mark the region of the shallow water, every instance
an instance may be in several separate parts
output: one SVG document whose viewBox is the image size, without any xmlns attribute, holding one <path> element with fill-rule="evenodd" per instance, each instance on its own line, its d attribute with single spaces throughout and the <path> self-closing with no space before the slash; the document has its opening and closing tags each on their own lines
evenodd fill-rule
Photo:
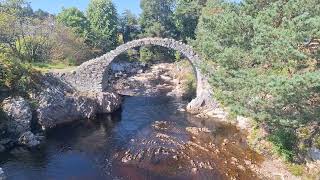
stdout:
<svg viewBox="0 0 320 180">
<path fill-rule="evenodd" d="M 226 125 L 216 121 L 199 119 L 178 110 L 184 107 L 185 103 L 176 101 L 168 97 L 125 97 L 121 110 L 111 115 L 103 115 L 94 120 L 87 120 L 56 128 L 47 133 L 46 143 L 38 149 L 30 151 L 21 147 L 0 155 L 0 164 L 9 179 L 89 179 L 229 179 L 233 178 L 240 179 L 256 179 L 257 175 L 251 171 L 247 162 L 251 164 L 257 164 L 263 159 L 248 148 L 242 134 L 232 125 Z M 186 131 L 187 127 L 206 128 L 210 131 L 194 134 Z M 156 122 L 160 123 L 160 128 L 154 126 Z M 140 153 L 139 157 L 134 155 Z"/>
</svg>

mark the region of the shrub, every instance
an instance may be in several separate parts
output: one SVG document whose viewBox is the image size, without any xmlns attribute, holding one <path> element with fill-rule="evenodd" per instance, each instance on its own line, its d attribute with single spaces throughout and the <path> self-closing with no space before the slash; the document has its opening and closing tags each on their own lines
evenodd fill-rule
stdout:
<svg viewBox="0 0 320 180">
<path fill-rule="evenodd" d="M 51 38 L 52 44 L 51 55 L 50 59 L 53 61 L 58 61 L 63 62 L 70 65 L 78 65 L 86 61 L 91 59 L 94 55 L 95 54 L 94 50 L 90 49 L 85 43 L 85 39 L 82 38 L 77 36 L 72 30 L 72 29 L 65 27 L 61 25 L 57 25 L 54 33 Z"/>
<path fill-rule="evenodd" d="M 315 44 L 320 36 L 319 25 L 314 22 L 320 20 L 320 16 L 317 10 L 320 6 L 308 0 L 298 1 L 271 1 L 267 3 L 245 0 L 242 4 L 230 3 L 223 1 L 207 1 L 207 5 L 203 9 L 198 25 L 196 39 L 193 43 L 205 59 L 203 68 L 210 77 L 210 83 L 214 88 L 216 98 L 225 105 L 230 107 L 233 114 L 238 114 L 252 117 L 258 123 L 265 123 L 272 129 L 286 129 L 290 132 L 294 132 L 297 128 L 305 125 L 311 121 L 318 121 L 320 114 L 320 76 L 318 58 L 318 51 L 307 44 Z M 276 131 L 270 139 L 281 153 L 288 159 L 292 159 L 293 148 L 296 144 L 287 144 L 281 139 L 287 136 Z"/>
<path fill-rule="evenodd" d="M 16 42 L 17 49 L 20 49 L 20 56 L 22 56 L 22 58 L 30 62 L 40 62 L 47 61 L 50 57 L 49 53 L 50 53 L 52 45 L 51 45 L 49 40 L 44 37 L 40 36 L 34 37 L 28 36 L 26 37 L 25 37 L 18 42 Z"/>
<path fill-rule="evenodd" d="M 32 70 L 31 65 L 26 64 L 21 64 L 18 60 L 14 59 L 10 59 L 5 57 L 0 57 L 0 64 L 2 64 L 3 68 L 3 84 L 10 89 L 11 93 L 16 93 L 25 95 L 28 90 L 32 88 L 32 79 L 31 77 L 33 73 L 35 73 L 33 69 Z"/>
<path fill-rule="evenodd" d="M 297 140 L 295 135 L 294 132 L 288 129 L 277 129 L 279 130 L 275 130 L 269 138 L 269 139 L 273 144 L 276 152 L 283 156 L 286 160 L 292 161 L 294 157 L 294 146 Z"/>
<path fill-rule="evenodd" d="M 176 50 L 174 54 L 175 58 L 175 61 L 180 61 L 181 59 L 181 53 L 177 51 Z"/>
<path fill-rule="evenodd" d="M 140 48 L 140 61 L 147 63 L 148 62 L 152 60 L 154 56 L 154 55 L 148 48 L 144 47 Z"/>
</svg>

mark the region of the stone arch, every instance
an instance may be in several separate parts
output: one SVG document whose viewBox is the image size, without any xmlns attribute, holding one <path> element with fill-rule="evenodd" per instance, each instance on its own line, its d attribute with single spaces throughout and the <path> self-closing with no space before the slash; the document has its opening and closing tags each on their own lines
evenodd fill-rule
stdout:
<svg viewBox="0 0 320 180">
<path fill-rule="evenodd" d="M 211 98 L 211 93 L 210 88 L 204 76 L 203 77 L 199 68 L 198 68 L 201 61 L 200 56 L 193 50 L 192 46 L 180 42 L 173 39 L 164 38 L 144 38 L 142 39 L 134 40 L 119 46 L 115 49 L 98 58 L 90 60 L 82 64 L 78 67 L 70 74 L 64 76 L 64 79 L 72 85 L 79 91 L 105 91 L 108 78 L 108 72 L 110 68 L 109 64 L 118 56 L 122 53 L 130 49 L 141 46 L 152 45 L 164 47 L 178 51 L 182 54 L 188 59 L 192 66 L 194 70 L 197 80 L 197 95 L 195 99 L 190 102 L 188 106 L 188 110 L 193 113 L 198 113 L 206 109 L 211 108 L 216 105 Z"/>
</svg>

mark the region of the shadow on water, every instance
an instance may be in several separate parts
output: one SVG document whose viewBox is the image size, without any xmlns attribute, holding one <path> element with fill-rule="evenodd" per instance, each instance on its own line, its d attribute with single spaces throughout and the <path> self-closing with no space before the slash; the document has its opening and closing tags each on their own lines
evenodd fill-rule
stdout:
<svg viewBox="0 0 320 180">
<path fill-rule="evenodd" d="M 184 112 L 177 111 L 185 106 L 185 102 L 178 102 L 169 97 L 125 97 L 123 104 L 121 109 L 111 115 L 99 115 L 95 120 L 87 120 L 58 127 L 47 132 L 47 139 L 45 144 L 41 147 L 35 150 L 28 150 L 21 147 L 0 155 L 0 165 L 4 170 L 9 179 L 130 179 L 211 179 L 215 177 L 217 179 L 227 179 L 226 172 L 232 171 L 238 171 L 234 165 L 221 165 L 228 161 L 234 156 L 242 162 L 241 158 L 250 159 L 253 163 L 262 159 L 249 150 L 243 137 L 237 129 L 233 126 L 220 123 L 210 120 L 205 120 L 196 118 Z M 166 157 L 155 163 L 147 160 L 147 154 L 143 160 L 126 164 L 122 162 L 120 154 L 130 149 L 132 151 L 142 151 L 146 149 L 151 149 L 152 151 L 160 146 L 166 147 L 176 148 L 176 151 L 184 152 L 192 159 L 212 158 L 211 162 L 214 169 L 210 171 L 205 169 L 195 174 L 191 174 L 191 169 L 182 158 L 177 164 L 181 163 L 182 169 L 177 169 L 175 165 L 169 164 L 173 161 Z M 187 145 L 190 142 L 199 142 L 204 144 L 216 144 L 216 149 L 220 149 L 221 153 L 215 155 L 209 153 L 212 149 L 204 153 L 199 150 L 191 151 L 196 148 Z M 193 137 L 190 133 L 186 132 L 187 127 L 207 128 L 213 131 L 209 135 Z M 184 150 L 178 149 L 182 147 L 167 144 L 159 141 L 158 137 L 159 133 L 166 134 L 171 137 L 179 144 L 185 145 Z M 155 122 L 168 122 L 168 129 L 157 131 L 152 127 Z M 248 177 L 255 175 L 252 172 L 247 169 L 242 173 L 233 173 L 244 179 L 246 172 Z M 222 151 L 220 145 L 227 139 L 231 144 L 225 146 L 226 152 Z M 146 143 L 147 141 L 156 142 L 151 144 Z"/>
</svg>

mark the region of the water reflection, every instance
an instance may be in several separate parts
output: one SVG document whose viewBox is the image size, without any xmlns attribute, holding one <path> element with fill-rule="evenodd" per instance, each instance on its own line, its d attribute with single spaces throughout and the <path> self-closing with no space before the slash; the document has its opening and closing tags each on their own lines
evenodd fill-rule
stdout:
<svg viewBox="0 0 320 180">
<path fill-rule="evenodd" d="M 22 148 L 17 148 L 9 152 L 0 155 L 0 165 L 6 173 L 9 179 L 129 179 L 180 179 L 211 179 L 214 177 L 217 179 L 226 179 L 227 165 L 222 165 L 223 161 L 229 161 L 233 155 L 238 158 L 249 159 L 253 161 L 258 161 L 259 157 L 248 149 L 238 130 L 233 126 L 207 120 L 199 119 L 178 110 L 185 106 L 185 103 L 176 101 L 168 97 L 126 97 L 123 103 L 122 109 L 111 115 L 100 115 L 94 120 L 87 120 L 55 128 L 47 133 L 47 143 L 38 149 L 30 151 Z M 234 144 L 227 145 L 228 151 L 218 155 L 221 157 L 216 157 L 207 153 L 202 158 L 211 159 L 213 169 L 200 171 L 194 174 L 189 170 L 193 169 L 190 165 L 180 166 L 178 162 L 172 161 L 169 156 L 163 156 L 153 166 L 154 161 L 145 160 L 137 162 L 127 163 L 122 163 L 123 153 L 129 149 L 138 152 L 147 149 L 155 150 L 161 148 L 175 149 L 184 153 L 180 146 L 166 144 L 166 142 L 162 142 L 159 133 L 166 135 L 173 139 L 187 149 L 192 147 L 187 144 L 190 142 L 215 144 L 218 148 L 226 139 Z M 207 136 L 194 137 L 185 131 L 186 127 L 205 127 L 209 129 L 211 133 Z M 161 122 L 168 122 L 168 127 L 163 130 L 157 130 L 152 126 L 156 121 Z M 235 167 L 230 173 L 237 174 L 243 178 L 247 172 L 247 177 L 254 177 L 253 173 L 249 171 L 238 173 Z M 197 159 L 201 154 L 200 150 L 191 153 L 185 149 L 185 151 L 191 159 Z M 156 142 L 151 145 L 146 142 Z"/>
</svg>

